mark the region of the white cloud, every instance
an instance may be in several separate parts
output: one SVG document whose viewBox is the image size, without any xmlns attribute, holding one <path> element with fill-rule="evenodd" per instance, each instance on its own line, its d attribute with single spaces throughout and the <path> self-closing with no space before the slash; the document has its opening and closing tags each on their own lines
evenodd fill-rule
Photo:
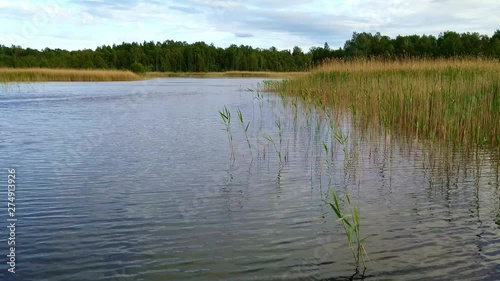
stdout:
<svg viewBox="0 0 500 281">
<path fill-rule="evenodd" d="M 500 7 L 495 0 L 484 0 L 480 3 L 472 0 L 453 1 L 449 0 L 385 0 L 312 0 L 187 0 L 183 1 L 171 0 L 38 0 L 14 1 L 0 0 L 0 34 L 8 34 L 0 44 L 10 45 L 14 43 L 12 38 L 17 38 L 16 43 L 26 47 L 42 48 L 47 46 L 53 48 L 62 47 L 71 49 L 94 48 L 103 44 L 120 43 L 124 41 L 161 41 L 169 39 L 192 42 L 203 41 L 220 46 L 227 46 L 231 44 L 245 44 L 265 48 L 272 46 L 291 49 L 295 44 L 305 49 L 328 42 L 333 47 L 342 46 L 354 31 L 380 32 L 392 36 L 400 34 L 435 34 L 448 30 L 477 32 L 490 34 L 500 26 Z"/>
</svg>

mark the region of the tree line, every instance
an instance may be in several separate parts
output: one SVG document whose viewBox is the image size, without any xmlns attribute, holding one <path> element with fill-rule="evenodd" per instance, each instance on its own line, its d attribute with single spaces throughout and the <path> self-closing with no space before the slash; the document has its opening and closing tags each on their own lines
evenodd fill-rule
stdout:
<svg viewBox="0 0 500 281">
<path fill-rule="evenodd" d="M 392 59 L 409 58 L 428 58 L 471 57 L 500 58 L 500 29 L 491 36 L 475 33 L 460 33 L 449 31 L 442 33 L 437 37 L 430 35 L 419 35 L 399 36 L 392 38 L 376 33 L 353 33 L 352 38 L 346 41 L 343 48 L 331 49 L 327 42 L 321 47 L 312 47 L 306 52 L 297 46 L 290 50 L 277 50 L 274 46 L 268 49 L 256 48 L 244 45 L 232 45 L 226 48 L 214 47 L 203 42 L 189 43 L 170 40 L 162 42 L 124 43 L 117 45 L 98 47 L 94 50 L 88 49 L 73 51 L 46 48 L 42 50 L 0 45 L 0 67 L 26 68 L 31 67 L 88 69 L 125 69 L 137 72 L 153 71 L 170 72 L 247 71 L 298 71 L 305 70 L 327 59 L 376 58 Z"/>
</svg>

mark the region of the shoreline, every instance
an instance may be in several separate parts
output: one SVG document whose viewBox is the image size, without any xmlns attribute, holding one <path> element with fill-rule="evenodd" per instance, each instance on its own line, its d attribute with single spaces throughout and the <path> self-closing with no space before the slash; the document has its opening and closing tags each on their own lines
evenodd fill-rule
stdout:
<svg viewBox="0 0 500 281">
<path fill-rule="evenodd" d="M 17 82 L 95 82 L 118 81 L 132 81 L 141 80 L 140 76 L 129 71 L 109 70 L 90 70 L 68 69 L 40 68 L 0 68 L 0 82 L 4 83 Z"/>
<path fill-rule="evenodd" d="M 226 71 L 224 72 L 149 72 L 140 75 L 147 79 L 158 78 L 187 78 L 191 77 L 196 78 L 292 78 L 304 75 L 309 72 L 276 72 L 268 71 L 270 72 L 258 71 Z"/>
<path fill-rule="evenodd" d="M 38 68 L 0 68 L 0 83 L 33 82 L 93 82 L 134 81 L 147 80 L 157 78 L 215 78 L 280 78 L 284 79 L 297 77 L 305 74 L 308 72 L 283 72 L 241 71 L 211 72 L 158 72 L 134 73 L 130 71 L 118 70 L 94 70 L 72 69 Z"/>
</svg>

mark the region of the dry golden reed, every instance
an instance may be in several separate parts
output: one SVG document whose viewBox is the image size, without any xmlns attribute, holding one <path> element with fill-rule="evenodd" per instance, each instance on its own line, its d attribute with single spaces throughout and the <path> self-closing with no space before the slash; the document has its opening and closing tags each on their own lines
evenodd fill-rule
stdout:
<svg viewBox="0 0 500 281">
<path fill-rule="evenodd" d="M 97 81 L 97 82 L 104 81 L 128 81 L 139 80 L 142 78 L 129 71 L 105 70 L 88 70 L 66 69 L 27 68 L 0 68 L 0 82 L 29 82 L 52 81 L 66 81 L 71 82 L 80 81 L 84 82 Z"/>
<path fill-rule="evenodd" d="M 446 60 L 408 60 L 396 61 L 362 60 L 347 61 L 337 60 L 327 62 L 312 71 L 307 75 L 280 82 L 270 82 L 265 85 L 267 90 L 300 97 L 305 101 L 345 110 L 348 109 L 362 126 L 369 127 L 381 125 L 411 136 L 433 140 L 438 139 L 459 144 L 487 144 L 498 147 L 500 143 L 500 62 L 496 60 L 465 59 L 459 60 Z"/>
</svg>

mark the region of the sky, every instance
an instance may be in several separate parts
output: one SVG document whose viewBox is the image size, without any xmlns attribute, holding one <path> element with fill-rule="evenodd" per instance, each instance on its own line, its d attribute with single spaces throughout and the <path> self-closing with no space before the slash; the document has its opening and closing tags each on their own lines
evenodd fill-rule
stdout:
<svg viewBox="0 0 500 281">
<path fill-rule="evenodd" d="M 327 41 L 331 47 L 342 47 L 346 40 L 350 39 L 353 32 L 378 32 L 393 37 L 397 35 L 428 34 L 437 35 L 444 31 L 471 32 L 492 35 L 495 30 L 500 29 L 500 5 L 497 0 L 349 0 L 164 0 L 0 0 L 0 44 L 9 46 L 14 45 L 39 49 L 47 47 L 72 50 L 83 49 L 94 49 L 99 46 L 131 42 L 176 40 L 191 43 L 201 41 L 221 47 L 226 47 L 233 44 L 265 48 L 291 49 L 296 45 L 306 50 L 313 46 L 321 46 Z"/>
</svg>

